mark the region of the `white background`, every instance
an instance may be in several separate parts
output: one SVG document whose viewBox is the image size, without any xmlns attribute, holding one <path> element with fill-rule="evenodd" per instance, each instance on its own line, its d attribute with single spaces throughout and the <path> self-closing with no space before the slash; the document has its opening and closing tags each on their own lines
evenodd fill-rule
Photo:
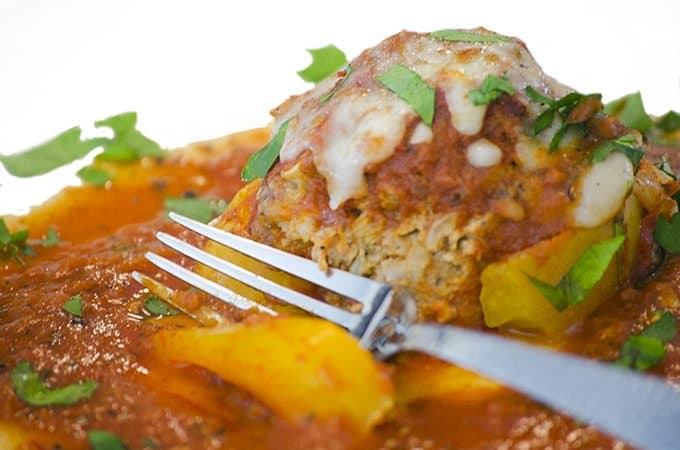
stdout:
<svg viewBox="0 0 680 450">
<path fill-rule="evenodd" d="M 432 1 L 319 0 L 311 2 L 241 0 L 237 1 L 47 0 L 0 0 L 0 153 L 7 154 L 25 149 L 75 125 L 90 126 L 94 120 L 132 109 L 140 114 L 139 128 L 167 148 L 268 124 L 268 111 L 290 95 L 309 88 L 295 73 L 310 62 L 304 49 L 334 43 L 351 57 L 400 29 L 421 31 L 482 25 L 497 32 L 522 37 L 545 71 L 581 92 L 602 92 L 607 100 L 641 89 L 649 113 L 661 114 L 672 108 L 680 111 L 680 4 L 679 0 L 631 1 L 564 0 L 559 2 L 506 0 Z M 66 183 L 78 183 L 74 174 L 81 162 L 43 177 L 22 180 L 8 176 L 0 167 L 0 214 L 25 212 L 30 205 L 39 203 Z"/>
</svg>

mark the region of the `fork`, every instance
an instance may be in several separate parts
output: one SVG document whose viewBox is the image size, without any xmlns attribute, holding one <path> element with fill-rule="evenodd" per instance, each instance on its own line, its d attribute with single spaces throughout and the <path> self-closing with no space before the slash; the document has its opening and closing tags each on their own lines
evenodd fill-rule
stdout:
<svg viewBox="0 0 680 450">
<path fill-rule="evenodd" d="M 193 246 L 167 233 L 159 232 L 155 236 L 167 246 L 192 259 L 258 290 L 345 328 L 379 358 L 387 358 L 401 351 L 419 351 L 473 371 L 502 383 L 548 406 L 601 429 L 636 446 L 651 450 L 671 450 L 680 448 L 680 393 L 659 378 L 646 375 L 609 364 L 548 350 L 489 333 L 454 326 L 417 323 L 415 302 L 408 290 L 332 268 L 322 272 L 315 262 L 224 231 L 175 213 L 170 213 L 169 218 L 190 230 L 255 259 L 355 301 L 361 305 L 361 312 L 350 312 L 279 284 Z M 199 289 L 241 309 L 255 308 L 265 314 L 276 315 L 276 311 L 254 302 L 163 257 L 150 252 L 145 257 L 159 268 Z M 135 279 L 140 280 L 142 274 L 134 273 Z"/>
</svg>

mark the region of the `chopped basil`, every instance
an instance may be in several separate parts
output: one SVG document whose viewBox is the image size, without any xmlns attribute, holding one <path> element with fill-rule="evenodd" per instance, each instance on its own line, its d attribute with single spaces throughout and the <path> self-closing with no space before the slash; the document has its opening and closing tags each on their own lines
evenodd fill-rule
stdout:
<svg viewBox="0 0 680 450">
<path fill-rule="evenodd" d="M 379 82 L 403 100 L 407 102 L 421 118 L 425 124 L 431 127 L 434 115 L 435 103 L 435 89 L 425 83 L 418 74 L 401 65 L 396 64 L 386 72 L 376 77 Z"/>
<path fill-rule="evenodd" d="M 347 64 L 346 54 L 335 46 L 331 44 L 320 48 L 307 50 L 313 58 L 312 62 L 309 66 L 302 70 L 298 71 L 298 75 L 304 80 L 309 82 L 318 83 Z"/>
<path fill-rule="evenodd" d="M 28 256 L 35 256 L 33 249 L 30 245 L 27 244 L 28 234 L 28 230 L 25 229 L 14 232 L 10 232 L 5 223 L 4 218 L 0 217 L 0 259 L 5 260 L 11 258 L 21 265 L 25 264 L 20 254 Z"/>
<path fill-rule="evenodd" d="M 661 215 L 658 217 L 654 232 L 654 239 L 661 247 L 670 253 L 680 253 L 680 213 L 676 213 L 672 216 L 670 221 L 667 220 L 665 216 Z"/>
<path fill-rule="evenodd" d="M 677 177 L 673 171 L 673 170 L 665 155 L 663 155 L 661 161 L 657 164 L 657 168 L 658 168 L 665 173 L 675 180 L 677 180 Z"/>
<path fill-rule="evenodd" d="M 575 264 L 560 280 L 557 285 L 553 286 L 530 275 L 530 280 L 536 289 L 542 293 L 558 311 L 562 311 L 583 301 L 591 290 L 603 276 L 611 261 L 625 240 L 625 236 L 618 236 L 592 245 L 581 255 Z"/>
<path fill-rule="evenodd" d="M 104 186 L 107 182 L 111 180 L 110 175 L 105 171 L 91 166 L 87 166 L 80 169 L 76 174 L 83 182 L 87 184 L 91 184 L 99 187 Z"/>
<path fill-rule="evenodd" d="M 132 161 L 144 156 L 159 156 L 164 153 L 158 144 L 144 135 L 135 128 L 137 119 L 136 112 L 127 112 L 94 123 L 97 128 L 105 127 L 110 128 L 114 135 L 112 139 L 101 137 L 86 139 L 81 138 L 82 131 L 80 127 L 71 128 L 42 144 L 16 154 L 0 156 L 0 161 L 9 173 L 18 177 L 30 177 L 44 174 L 81 158 L 85 156 L 96 148 L 103 147 L 103 151 L 97 158 L 113 161 Z"/>
<path fill-rule="evenodd" d="M 479 43 L 493 43 L 508 42 L 514 40 L 510 37 L 494 33 L 487 34 L 473 31 L 449 29 L 435 31 L 430 33 L 430 36 L 441 40 L 462 42 Z"/>
<path fill-rule="evenodd" d="M 57 232 L 56 230 L 52 228 L 48 228 L 45 238 L 42 241 L 42 245 L 45 247 L 52 247 L 57 245 L 61 242 Z"/>
<path fill-rule="evenodd" d="M 642 132 L 646 132 L 652 127 L 653 123 L 651 119 L 645 110 L 640 92 L 636 92 L 625 96 L 609 103 L 604 108 L 604 112 L 616 117 L 627 127 L 636 129 Z"/>
<path fill-rule="evenodd" d="M 667 311 L 663 311 L 656 320 L 647 327 L 638 335 L 631 335 L 623 344 L 620 358 L 614 364 L 638 370 L 647 370 L 662 361 L 666 353 L 664 344 L 672 340 L 677 333 L 677 321 L 673 315 Z"/>
<path fill-rule="evenodd" d="M 673 111 L 669 111 L 664 115 L 659 118 L 656 122 L 656 127 L 666 132 L 674 132 L 680 130 L 680 113 Z"/>
<path fill-rule="evenodd" d="M 261 149 L 257 152 L 251 155 L 245 165 L 242 171 L 241 176 L 244 181 L 249 182 L 259 178 L 265 177 L 279 156 L 280 150 L 283 144 L 290 119 L 282 123 L 273 138 Z"/>
<path fill-rule="evenodd" d="M 505 93 L 511 95 L 515 93 L 516 89 L 508 80 L 507 74 L 500 78 L 493 75 L 488 75 L 483 81 L 479 89 L 474 89 L 469 92 L 469 97 L 474 105 L 481 105 L 490 103 Z"/>
<path fill-rule="evenodd" d="M 87 434 L 88 441 L 92 447 L 92 450 L 126 450 L 127 448 L 119 437 L 112 433 L 102 430 L 90 430 Z"/>
<path fill-rule="evenodd" d="M 328 93 L 319 98 L 320 103 L 324 103 L 328 101 L 340 88 L 351 74 L 353 70 L 351 65 L 347 65 L 344 71 L 344 74 L 341 79 L 338 80 L 334 86 Z"/>
<path fill-rule="evenodd" d="M 106 127 L 110 128 L 114 134 L 113 139 L 107 141 L 104 145 L 104 151 L 97 156 L 97 159 L 119 162 L 127 162 L 134 161 L 145 156 L 160 156 L 164 154 L 163 149 L 154 141 L 148 138 L 135 128 L 137 121 L 137 114 L 134 112 L 125 112 L 94 123 L 97 128 Z"/>
<path fill-rule="evenodd" d="M 186 216 L 203 223 L 207 223 L 222 213 L 226 209 L 227 203 L 225 200 L 218 199 L 190 197 L 167 197 L 164 202 L 164 207 L 167 212 L 174 212 Z"/>
<path fill-rule="evenodd" d="M 637 138 L 633 135 L 628 134 L 620 137 L 614 140 L 607 141 L 597 146 L 591 153 L 591 163 L 597 163 L 603 161 L 613 152 L 620 152 L 627 156 L 631 162 L 635 165 L 639 164 L 644 155 L 644 151 L 643 147 L 639 145 Z"/>
<path fill-rule="evenodd" d="M 89 398 L 97 388 L 98 384 L 93 381 L 84 381 L 58 388 L 50 388 L 46 386 L 39 376 L 33 369 L 29 361 L 23 361 L 13 368 L 10 374 L 10 378 L 15 392 L 18 397 L 29 405 L 36 406 L 44 406 L 71 405 L 83 399 Z"/>
<path fill-rule="evenodd" d="M 0 160 L 10 174 L 19 177 L 30 177 L 44 174 L 85 156 L 94 149 L 104 144 L 108 140 L 105 138 L 81 139 L 81 127 L 73 127 L 44 143 L 19 153 L 4 156 L 0 156 Z"/>
<path fill-rule="evenodd" d="M 80 295 L 73 296 L 63 304 L 63 310 L 72 315 L 78 317 L 82 317 L 83 313 L 82 298 Z"/>
<path fill-rule="evenodd" d="M 158 297 L 154 295 L 150 295 L 144 302 L 144 307 L 151 315 L 156 316 L 172 316 L 177 315 L 181 312 L 176 309 L 170 307 L 165 303 Z"/>
<path fill-rule="evenodd" d="M 554 99 L 547 97 L 541 94 L 535 89 L 531 86 L 527 86 L 525 89 L 525 92 L 530 99 L 535 102 L 541 104 L 552 106 L 557 102 Z"/>
</svg>

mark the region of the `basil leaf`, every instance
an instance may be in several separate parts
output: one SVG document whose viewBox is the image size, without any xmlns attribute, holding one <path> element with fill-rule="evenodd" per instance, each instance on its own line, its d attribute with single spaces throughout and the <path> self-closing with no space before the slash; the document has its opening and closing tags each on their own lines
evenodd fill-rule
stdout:
<svg viewBox="0 0 680 450">
<path fill-rule="evenodd" d="M 135 128 L 137 121 L 137 114 L 134 112 L 125 112 L 94 123 L 97 128 L 105 127 L 109 128 L 113 131 L 114 135 L 113 139 L 107 141 L 104 145 L 104 151 L 97 156 L 97 159 L 118 162 L 130 162 L 146 156 L 158 157 L 164 155 L 164 150 L 154 141 L 148 138 Z"/>
<path fill-rule="evenodd" d="M 48 228 L 46 235 L 41 244 L 45 247 L 52 247 L 57 245 L 61 242 L 57 233 L 55 229 L 51 228 Z"/>
<path fill-rule="evenodd" d="M 430 36 L 437 39 L 451 41 L 477 43 L 492 43 L 509 42 L 513 40 L 511 37 L 495 33 L 487 34 L 472 31 L 449 29 L 435 31 L 430 33 Z"/>
<path fill-rule="evenodd" d="M 550 106 L 554 106 L 556 102 L 554 99 L 544 96 L 531 86 L 526 86 L 525 91 L 526 95 L 533 101 L 537 103 L 546 105 Z"/>
<path fill-rule="evenodd" d="M 611 141 L 607 141 L 597 146 L 591 153 L 591 163 L 597 163 L 603 161 L 613 152 L 620 152 L 627 156 L 634 165 L 638 165 L 644 155 L 644 149 L 639 145 L 635 136 L 628 134 Z"/>
<path fill-rule="evenodd" d="M 91 166 L 87 166 L 80 169 L 76 174 L 85 184 L 89 184 L 100 187 L 104 186 L 107 182 L 111 180 L 110 175 L 105 171 Z"/>
<path fill-rule="evenodd" d="M 641 332 L 641 336 L 645 336 L 658 339 L 664 342 L 669 342 L 674 338 L 678 331 L 677 321 L 671 313 L 667 311 L 662 311 L 658 318 L 645 329 Z"/>
<path fill-rule="evenodd" d="M 647 370 L 662 361 L 665 356 L 666 352 L 664 344 L 671 341 L 677 333 L 677 321 L 673 315 L 666 311 L 662 311 L 658 319 L 647 327 L 638 335 L 631 335 L 624 343 L 621 350 L 621 357 L 614 363 L 618 365 L 638 370 Z"/>
<path fill-rule="evenodd" d="M 10 374 L 10 378 L 15 392 L 18 397 L 29 405 L 36 406 L 44 406 L 71 405 L 83 399 L 89 398 L 97 388 L 98 384 L 93 381 L 85 381 L 54 389 L 48 388 L 33 369 L 29 361 L 23 361 L 13 368 Z"/>
<path fill-rule="evenodd" d="M 75 296 L 73 296 L 63 304 L 63 310 L 68 313 L 74 316 L 78 317 L 82 317 L 83 313 L 82 298 L 79 294 Z"/>
<path fill-rule="evenodd" d="M 154 295 L 149 295 L 144 303 L 144 307 L 151 315 L 156 316 L 172 316 L 177 315 L 181 312 L 176 309 L 170 307 L 165 303 L 158 297 Z"/>
<path fill-rule="evenodd" d="M 670 111 L 658 119 L 656 123 L 656 127 L 666 132 L 672 132 L 680 130 L 680 113 L 674 111 Z"/>
<path fill-rule="evenodd" d="M 89 430 L 87 434 L 88 440 L 93 450 L 126 450 L 127 448 L 119 437 L 114 434 L 107 431 L 99 430 Z"/>
<path fill-rule="evenodd" d="M 661 215 L 658 217 L 654 232 L 654 238 L 659 245 L 665 250 L 671 253 L 680 253 L 680 213 L 677 213 L 672 216 L 670 221 L 667 220 L 665 216 Z"/>
<path fill-rule="evenodd" d="M 560 280 L 557 285 L 553 286 L 532 276 L 528 276 L 535 288 L 544 295 L 558 311 L 562 311 L 583 301 L 591 290 L 603 276 L 612 259 L 625 240 L 625 236 L 617 236 L 612 238 L 592 245 L 583 253 L 572 268 Z"/>
<path fill-rule="evenodd" d="M 256 179 L 265 177 L 279 156 L 280 150 L 283 144 L 290 119 L 282 123 L 273 138 L 261 149 L 257 152 L 251 155 L 242 170 L 241 176 L 244 181 L 250 182 Z"/>
<path fill-rule="evenodd" d="M 4 218 L 0 218 L 0 245 L 6 245 L 12 242 L 12 236 L 10 232 L 5 223 Z"/>
<path fill-rule="evenodd" d="M 320 48 L 307 50 L 313 58 L 312 63 L 304 69 L 297 72 L 302 79 L 309 82 L 318 83 L 347 64 L 346 54 L 335 46 L 331 44 Z"/>
<path fill-rule="evenodd" d="M 407 102 L 421 118 L 425 124 L 431 127 L 434 115 L 435 103 L 435 89 L 425 83 L 418 74 L 401 65 L 396 64 L 386 72 L 376 77 L 379 82 L 403 100 Z"/>
<path fill-rule="evenodd" d="M 167 212 L 174 212 L 186 216 L 203 223 L 208 223 L 214 218 L 218 216 L 226 209 L 227 203 L 226 201 L 218 199 L 187 197 L 167 197 L 164 202 L 164 207 Z"/>
<path fill-rule="evenodd" d="M 0 155 L 0 160 L 10 174 L 19 177 L 31 177 L 44 174 L 85 156 L 94 149 L 104 144 L 108 140 L 104 138 L 97 138 L 81 140 L 81 127 L 73 127 L 44 143 L 19 153 L 11 155 Z"/>
<path fill-rule="evenodd" d="M 658 168 L 672 178 L 677 181 L 677 177 L 673 171 L 673 170 L 665 155 L 663 155 L 661 161 L 657 164 L 657 168 Z"/>
<path fill-rule="evenodd" d="M 533 134 L 537 135 L 543 131 L 551 126 L 554 120 L 555 114 L 555 109 L 549 108 L 539 115 L 536 120 L 533 127 Z"/>
<path fill-rule="evenodd" d="M 642 132 L 646 132 L 651 128 L 653 124 L 652 120 L 646 112 L 643 103 L 640 92 L 636 92 L 613 101 L 604 106 L 604 112 L 608 114 L 616 117 L 627 127 L 636 129 Z"/>
<path fill-rule="evenodd" d="M 566 122 L 563 122 L 560 127 L 555 133 L 552 138 L 549 144 L 549 152 L 551 153 L 558 149 L 561 142 L 569 127 L 570 123 Z"/>
<path fill-rule="evenodd" d="M 488 75 L 483 81 L 479 89 L 473 89 L 468 93 L 469 97 L 474 105 L 478 105 L 487 104 L 504 94 L 512 95 L 516 92 L 516 88 L 510 83 L 506 74 L 501 78 L 492 75 Z"/>
<path fill-rule="evenodd" d="M 322 104 L 327 102 L 340 88 L 353 71 L 351 65 L 347 65 L 344 75 L 341 79 L 337 81 L 333 88 L 326 94 L 322 96 L 319 100 Z"/>
</svg>

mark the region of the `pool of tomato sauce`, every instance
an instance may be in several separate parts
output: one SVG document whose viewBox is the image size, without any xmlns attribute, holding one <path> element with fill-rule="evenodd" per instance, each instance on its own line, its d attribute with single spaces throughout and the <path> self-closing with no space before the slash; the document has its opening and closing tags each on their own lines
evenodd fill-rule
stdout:
<svg viewBox="0 0 680 450">
<path fill-rule="evenodd" d="M 27 449 L 87 449 L 86 431 L 99 428 L 118 434 L 130 449 L 145 448 L 143 443 L 150 437 L 160 448 L 299 449 L 572 449 L 626 448 L 625 445 L 506 389 L 483 392 L 473 391 L 422 399 L 398 407 L 368 435 L 358 436 L 339 421 L 290 424 L 274 415 L 256 399 L 201 368 L 178 364 L 166 365 L 153 361 L 150 337 L 161 328 L 196 326 L 187 316 L 139 319 L 146 291 L 128 276 L 135 269 L 153 276 L 172 287 L 180 284 L 151 267 L 142 255 L 149 250 L 181 260 L 154 240 L 153 233 L 162 229 L 196 242 L 196 237 L 166 221 L 162 201 L 166 196 L 195 195 L 230 199 L 241 186 L 239 169 L 256 146 L 252 143 L 233 149 L 232 156 L 216 156 L 197 162 L 176 156 L 121 168 L 121 178 L 105 188 L 85 187 L 70 188 L 24 220 L 37 256 L 25 258 L 25 267 L 8 260 L 0 263 L 0 423 L 11 423 L 31 432 L 34 441 Z M 626 288 L 560 339 L 541 342 L 527 335 L 518 337 L 601 360 L 614 360 L 627 335 L 641 330 L 660 308 L 679 314 L 680 260 L 670 260 L 653 280 L 640 289 Z M 31 362 L 50 386 L 61 386 L 86 379 L 98 381 L 99 387 L 92 397 L 71 406 L 31 407 L 16 397 L 8 377 L 12 367 L 24 359 Z M 667 358 L 652 372 L 680 383 L 680 339 L 669 344 Z M 390 368 L 395 372 L 404 364 L 419 364 L 423 370 L 441 363 L 421 355 L 402 355 Z M 82 295 L 84 307 L 82 319 L 63 312 L 63 303 L 73 295 Z M 48 249 L 38 244 L 49 226 L 57 230 L 62 243 Z M 239 313 L 212 299 L 204 299 L 209 305 L 237 321 Z"/>
</svg>

